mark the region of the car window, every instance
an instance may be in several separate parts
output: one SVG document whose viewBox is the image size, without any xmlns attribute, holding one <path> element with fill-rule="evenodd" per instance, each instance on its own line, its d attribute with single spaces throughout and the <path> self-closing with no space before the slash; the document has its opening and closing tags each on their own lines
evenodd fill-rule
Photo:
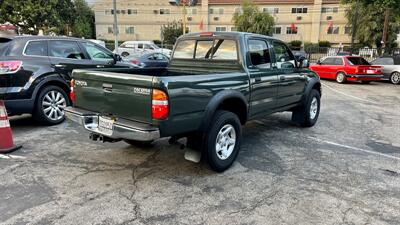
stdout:
<svg viewBox="0 0 400 225">
<path fill-rule="evenodd" d="M 348 63 L 350 66 L 357 65 L 370 65 L 370 63 L 363 58 L 361 57 L 348 57 L 347 59 Z"/>
<path fill-rule="evenodd" d="M 271 68 L 271 59 L 270 52 L 268 46 L 266 42 L 261 40 L 249 40 L 249 52 L 251 63 L 251 64 L 260 68 Z"/>
<path fill-rule="evenodd" d="M 30 56 L 47 56 L 47 41 L 32 41 L 28 42 L 27 46 L 26 46 L 24 54 Z"/>
<path fill-rule="evenodd" d="M 106 61 L 114 60 L 113 59 L 113 57 L 111 53 L 104 50 L 92 43 L 84 42 L 82 44 L 89 56 L 91 60 Z"/>
<path fill-rule="evenodd" d="M 328 58 L 330 57 L 326 58 L 325 59 L 321 61 L 321 65 L 335 65 L 335 58 Z"/>
<path fill-rule="evenodd" d="M 342 66 L 344 64 L 342 58 L 335 58 L 333 62 L 334 64 L 332 65 Z"/>
<path fill-rule="evenodd" d="M 237 60 L 238 58 L 238 54 L 237 50 L 236 41 L 232 40 L 216 40 L 215 42 L 214 53 L 212 57 L 213 59 L 226 60 Z"/>
<path fill-rule="evenodd" d="M 274 40 L 273 45 L 276 61 L 276 65 L 278 69 L 285 68 L 294 68 L 296 67 L 296 63 L 295 58 L 294 56 L 286 45 L 280 42 L 275 41 Z"/>
<path fill-rule="evenodd" d="M 0 55 L 2 55 L 5 51 L 7 48 L 9 44 L 10 42 L 11 44 L 12 40 L 7 38 L 1 38 L 0 36 Z"/>
<path fill-rule="evenodd" d="M 394 65 L 394 61 L 393 58 L 379 58 L 375 60 L 371 63 L 374 65 Z"/>
<path fill-rule="evenodd" d="M 212 51 L 213 45 L 213 40 L 204 40 L 200 41 L 197 41 L 196 52 L 195 58 L 198 59 L 207 59 L 211 58 Z"/>
<path fill-rule="evenodd" d="M 79 47 L 78 43 L 75 41 L 54 40 L 53 40 L 49 41 L 49 56 L 62 58 L 75 59 L 85 59 L 84 53 L 82 51 Z"/>
<path fill-rule="evenodd" d="M 178 42 L 173 55 L 174 58 L 185 59 L 193 59 L 194 53 L 195 44 L 195 40 L 184 40 L 186 41 L 182 41 Z"/>
<path fill-rule="evenodd" d="M 143 49 L 143 44 L 139 44 L 137 45 L 138 47 L 136 48 L 140 49 Z"/>
</svg>

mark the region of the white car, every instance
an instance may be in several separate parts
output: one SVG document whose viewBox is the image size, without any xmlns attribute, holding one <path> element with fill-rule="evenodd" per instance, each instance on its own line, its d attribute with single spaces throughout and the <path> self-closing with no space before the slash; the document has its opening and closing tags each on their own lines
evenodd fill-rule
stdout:
<svg viewBox="0 0 400 225">
<path fill-rule="evenodd" d="M 134 56 L 140 56 L 146 53 L 157 52 L 170 56 L 171 52 L 171 50 L 169 49 L 161 48 L 156 45 L 153 41 L 127 41 L 123 43 L 122 43 L 115 52 L 123 57 Z"/>
</svg>

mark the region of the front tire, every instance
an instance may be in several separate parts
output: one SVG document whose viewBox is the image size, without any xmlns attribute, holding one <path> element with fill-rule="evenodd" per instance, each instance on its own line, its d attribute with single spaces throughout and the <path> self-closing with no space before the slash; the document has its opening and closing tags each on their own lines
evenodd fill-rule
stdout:
<svg viewBox="0 0 400 225">
<path fill-rule="evenodd" d="M 222 172 L 229 168 L 233 163 L 237 157 L 240 147 L 242 136 L 241 124 L 239 119 L 237 115 L 233 113 L 228 111 L 218 110 L 215 114 L 211 122 L 211 126 L 208 132 L 205 137 L 206 143 L 204 151 L 208 163 L 213 170 L 217 172 Z"/>
<path fill-rule="evenodd" d="M 55 125 L 59 124 L 65 120 L 65 116 L 64 112 L 65 108 L 69 105 L 69 100 L 67 95 L 63 89 L 57 86 L 50 85 L 41 90 L 38 96 L 33 115 L 34 119 L 40 123 L 47 125 Z"/>
<path fill-rule="evenodd" d="M 394 72 L 390 77 L 390 79 L 391 83 L 396 85 L 400 83 L 400 72 Z"/>
<path fill-rule="evenodd" d="M 305 105 L 299 107 L 293 111 L 292 117 L 292 121 L 298 123 L 300 126 L 305 127 L 311 127 L 315 125 L 319 117 L 320 109 L 320 94 L 317 90 L 313 89 L 312 89 L 309 95 Z"/>
<path fill-rule="evenodd" d="M 340 72 L 338 73 L 337 73 L 336 77 L 336 81 L 339 83 L 344 84 L 342 83 L 346 83 L 347 79 L 345 74 L 341 72 Z"/>
</svg>

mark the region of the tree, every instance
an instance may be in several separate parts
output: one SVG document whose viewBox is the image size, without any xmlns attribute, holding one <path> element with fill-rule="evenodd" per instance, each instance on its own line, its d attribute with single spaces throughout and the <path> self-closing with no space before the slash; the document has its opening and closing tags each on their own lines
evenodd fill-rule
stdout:
<svg viewBox="0 0 400 225">
<path fill-rule="evenodd" d="M 94 38 L 95 34 L 95 28 L 94 24 L 95 24 L 94 14 L 87 4 L 86 1 L 82 0 L 75 0 L 74 8 L 75 18 L 72 28 L 72 32 L 74 36 L 88 38 Z"/>
<path fill-rule="evenodd" d="M 246 32 L 256 33 L 266 35 L 272 35 L 273 31 L 274 23 L 274 18 L 267 13 L 260 12 L 259 8 L 253 4 L 248 0 L 244 0 L 242 3 L 241 12 L 234 13 L 233 21 L 237 31 Z"/>
<path fill-rule="evenodd" d="M 183 31 L 182 24 L 179 23 L 175 21 L 171 23 L 166 24 L 168 25 L 163 25 L 161 30 L 164 40 L 165 43 L 171 45 L 175 44 L 176 41 L 179 36 L 183 35 Z"/>
<path fill-rule="evenodd" d="M 351 27 L 355 16 L 356 10 L 358 15 L 363 15 L 356 17 L 357 21 L 357 30 L 354 35 L 361 45 L 371 46 L 376 45 L 379 49 L 382 45 L 383 36 L 384 30 L 385 18 L 384 14 L 388 16 L 388 25 L 386 43 L 387 43 L 386 47 L 392 47 L 400 29 L 399 19 L 400 13 L 396 8 L 400 5 L 400 0 L 342 0 L 342 3 L 349 4 L 349 9 L 346 14 L 349 22 L 349 26 Z"/>
</svg>

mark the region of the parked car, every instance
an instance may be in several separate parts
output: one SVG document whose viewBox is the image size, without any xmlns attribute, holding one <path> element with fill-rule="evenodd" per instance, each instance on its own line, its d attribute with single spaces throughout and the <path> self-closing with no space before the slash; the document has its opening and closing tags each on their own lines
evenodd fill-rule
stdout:
<svg viewBox="0 0 400 225">
<path fill-rule="evenodd" d="M 306 52 L 301 50 L 294 50 L 292 51 L 297 61 L 301 61 L 308 58 L 308 56 Z"/>
<path fill-rule="evenodd" d="M 169 62 L 169 57 L 166 55 L 162 53 L 158 53 L 157 52 L 153 53 L 148 53 L 141 56 L 137 58 L 136 57 L 130 58 L 131 57 L 124 58 L 124 62 L 125 61 L 132 63 L 132 64 L 142 68 L 151 67 L 167 67 Z"/>
<path fill-rule="evenodd" d="M 127 41 L 123 43 L 116 49 L 116 51 L 115 52 L 123 57 L 127 57 L 132 55 L 136 57 L 146 53 L 156 52 L 161 53 L 168 55 L 172 54 L 170 49 L 161 48 L 151 41 Z"/>
<path fill-rule="evenodd" d="M 389 81 L 394 84 L 399 84 L 400 82 L 400 55 L 395 55 L 397 56 L 387 56 L 375 59 L 375 60 L 370 63 L 373 65 L 382 66 L 383 70 L 384 79 Z"/>
<path fill-rule="evenodd" d="M 68 95 L 70 87 L 69 84 L 72 70 L 79 68 L 128 68 L 133 67 L 130 63 L 120 62 L 121 58 L 110 51 L 90 41 L 81 39 L 62 37 L 30 36 L 15 36 L 17 37 L 3 38 L 0 39 L 0 98 L 4 99 L 6 107 L 10 115 L 15 115 L 27 113 L 33 114 L 33 117 L 40 122 L 50 125 L 57 124 L 64 120 L 64 108 L 70 104 L 70 100 Z"/>
<path fill-rule="evenodd" d="M 74 84 L 72 93 L 75 97 L 74 105 L 66 110 L 67 117 L 86 128 L 91 134 L 91 139 L 113 142 L 123 140 L 131 144 L 141 144 L 150 142 L 161 137 L 171 137 L 171 141 L 187 136 L 187 147 L 200 151 L 214 171 L 225 171 L 237 157 L 242 139 L 242 125 L 248 121 L 276 112 L 291 111 L 293 121 L 304 127 L 314 126 L 318 120 L 320 109 L 321 83 L 317 74 L 309 70 L 307 60 L 297 62 L 293 54 L 284 42 L 274 38 L 257 34 L 234 32 L 207 32 L 184 35 L 178 39 L 169 66 L 165 68 L 145 68 L 120 70 L 119 73 L 112 73 L 105 69 L 101 71 L 74 70 L 73 74 Z"/>
<path fill-rule="evenodd" d="M 339 83 L 344 83 L 347 81 L 360 81 L 364 83 L 369 83 L 372 81 L 378 81 L 382 79 L 382 68 L 379 66 L 371 66 L 364 58 L 357 56 L 330 56 L 322 59 L 315 64 L 310 66 L 310 69 L 318 74 L 321 78 L 326 79 L 330 79 L 335 80 Z"/>
</svg>

